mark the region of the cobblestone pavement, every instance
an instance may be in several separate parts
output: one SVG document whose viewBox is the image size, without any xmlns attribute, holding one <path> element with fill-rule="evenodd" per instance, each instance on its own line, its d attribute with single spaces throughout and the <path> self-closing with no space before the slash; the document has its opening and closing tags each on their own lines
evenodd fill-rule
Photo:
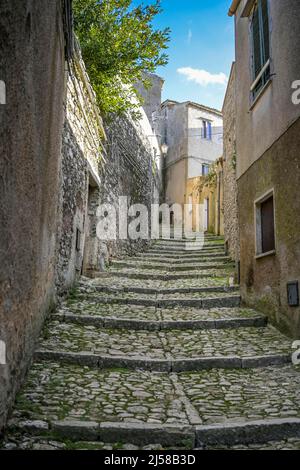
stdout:
<svg viewBox="0 0 300 470">
<path fill-rule="evenodd" d="M 130 450 L 192 449 L 300 449 L 300 369 L 290 363 L 292 341 L 267 324 L 266 317 L 251 309 L 240 307 L 238 289 L 233 282 L 232 266 L 224 253 L 222 238 L 209 236 L 202 251 L 186 251 L 182 242 L 160 241 L 146 252 L 129 259 L 117 261 L 104 273 L 80 280 L 77 286 L 46 322 L 37 349 L 36 357 L 14 407 L 2 443 L 3 449 L 119 449 Z"/>
</svg>

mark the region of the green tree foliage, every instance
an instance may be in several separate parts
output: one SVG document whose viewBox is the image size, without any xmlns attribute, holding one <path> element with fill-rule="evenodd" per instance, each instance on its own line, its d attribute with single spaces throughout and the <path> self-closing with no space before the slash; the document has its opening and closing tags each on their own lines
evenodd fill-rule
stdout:
<svg viewBox="0 0 300 470">
<path fill-rule="evenodd" d="M 133 8 L 131 0 L 73 0 L 74 20 L 75 30 L 81 46 L 83 58 L 94 89 L 96 93 L 99 106 L 102 112 L 106 114 L 113 112 L 122 113 L 128 111 L 134 116 L 138 107 L 132 103 L 131 96 L 134 91 L 134 84 L 141 80 L 145 85 L 149 85 L 142 72 L 154 72 L 158 66 L 166 65 L 168 58 L 165 52 L 169 39 L 170 29 L 156 30 L 153 25 L 153 20 L 156 15 L 161 12 L 161 0 L 157 0 L 151 5 L 143 5 Z"/>
</svg>

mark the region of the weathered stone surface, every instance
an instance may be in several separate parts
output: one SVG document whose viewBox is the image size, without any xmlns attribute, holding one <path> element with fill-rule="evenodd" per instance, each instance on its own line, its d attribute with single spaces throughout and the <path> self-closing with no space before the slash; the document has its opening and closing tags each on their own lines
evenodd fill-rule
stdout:
<svg viewBox="0 0 300 470">
<path fill-rule="evenodd" d="M 111 284 L 102 281 L 108 277 L 89 279 L 83 277 L 77 288 L 50 319 L 47 324 L 26 383 L 18 398 L 2 448 L 54 449 L 61 448 L 135 449 L 191 448 L 259 448 L 298 448 L 300 440 L 299 430 L 300 410 L 300 375 L 297 367 L 285 363 L 290 360 L 291 342 L 271 326 L 267 326 L 265 317 L 250 309 L 224 306 L 233 293 L 223 286 L 230 285 L 230 277 L 217 279 L 208 276 L 197 279 L 196 292 L 180 285 L 182 281 L 176 280 L 175 291 L 169 292 L 169 281 L 149 279 L 144 287 L 123 273 Z M 188 296 L 191 301 L 216 302 L 217 307 L 195 308 L 183 306 Z M 26 424 L 41 421 L 50 427 L 36 431 L 37 426 Z M 164 308 L 163 301 L 174 303 L 174 305 Z M 215 279 L 216 284 L 209 285 L 210 279 Z M 135 305 L 137 298 L 141 305 Z M 144 292 L 134 292 L 138 288 Z"/>
<path fill-rule="evenodd" d="M 55 421 L 51 423 L 51 428 L 54 433 L 64 438 L 72 440 L 95 441 L 99 440 L 99 426 L 97 422 L 89 421 L 78 421 L 74 420 L 70 421 L 66 420 L 64 421 Z"/>
<path fill-rule="evenodd" d="M 14 2 L 2 0 L 0 20 L 0 79 L 6 83 L 6 104 L 0 106 L 0 160 L 1 186 L 0 209 L 1 218 L 0 229 L 1 248 L 0 263 L 0 340 L 5 341 L 7 348 L 7 365 L 0 365 L 0 430 L 4 424 L 15 394 L 23 379 L 46 313 L 53 304 L 55 297 L 55 261 L 58 195 L 60 172 L 65 68 L 64 51 L 64 33 L 62 4 L 60 0 L 32 2 Z"/>
<path fill-rule="evenodd" d="M 252 357 L 254 358 L 252 366 L 264 364 L 264 359 L 270 363 L 273 356 L 285 356 L 290 353 L 290 341 L 271 327 L 265 327 L 261 328 L 253 327 L 233 329 L 183 330 L 171 330 L 151 331 L 101 328 L 91 325 L 81 325 L 70 323 L 63 323 L 59 321 L 50 321 L 44 333 L 46 337 L 40 344 L 39 351 L 53 351 L 53 357 L 57 357 L 58 352 L 75 353 L 74 358 L 82 356 L 83 350 L 86 355 L 105 356 L 107 361 L 109 357 L 117 359 L 123 359 L 160 360 L 193 359 L 236 356 L 244 359 L 244 367 L 250 366 Z"/>
<path fill-rule="evenodd" d="M 199 426 L 196 428 L 197 440 L 197 445 L 208 445 L 219 444 L 223 445 L 250 444 L 269 441 L 277 441 L 283 438 L 295 437 L 299 439 L 300 437 L 300 419 L 294 418 L 296 419 L 275 419 L 255 421 L 246 423 L 226 424 L 219 426 L 215 425 L 209 426 Z"/>
</svg>

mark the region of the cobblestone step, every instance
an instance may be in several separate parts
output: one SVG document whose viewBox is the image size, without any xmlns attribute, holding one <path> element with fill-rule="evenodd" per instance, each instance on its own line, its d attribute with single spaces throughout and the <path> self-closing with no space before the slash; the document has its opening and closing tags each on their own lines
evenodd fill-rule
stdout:
<svg viewBox="0 0 300 470">
<path fill-rule="evenodd" d="M 175 272 L 188 271 L 201 271 L 208 269 L 221 270 L 225 268 L 229 268 L 234 269 L 234 265 L 231 263 L 224 263 L 212 262 L 202 263 L 174 264 L 170 263 L 167 265 L 164 263 L 156 262 L 158 263 L 136 260 L 128 261 L 121 261 L 115 260 L 111 263 L 113 268 L 137 268 L 145 270 L 167 270 Z"/>
<path fill-rule="evenodd" d="M 184 320 L 166 321 L 132 320 L 124 318 L 103 317 L 99 315 L 95 315 L 75 314 L 66 312 L 61 314 L 60 313 L 52 314 L 51 318 L 63 322 L 77 323 L 83 325 L 92 325 L 98 327 L 120 329 L 147 330 L 152 331 L 180 329 L 191 329 L 195 330 L 204 329 L 215 329 L 220 328 L 224 329 L 229 328 L 262 327 L 267 325 L 267 318 L 260 315 L 254 316 L 250 318 L 235 317 L 226 319 L 212 320 Z"/>
<path fill-rule="evenodd" d="M 207 270 L 200 272 L 195 271 L 174 273 L 175 272 L 164 270 L 166 271 L 161 270 L 157 271 L 153 270 L 144 271 L 141 269 L 136 269 L 132 268 L 112 269 L 110 271 L 102 272 L 94 272 L 92 277 L 95 278 L 116 277 L 141 280 L 146 280 L 153 281 L 151 280 L 168 281 L 184 281 L 192 279 L 195 280 L 201 280 L 210 278 L 213 281 L 222 277 L 228 279 L 232 276 L 232 269 L 222 270 Z"/>
<path fill-rule="evenodd" d="M 230 293 L 198 293 L 182 294 L 178 293 L 174 294 L 164 294 L 158 295 L 127 293 L 116 293 L 94 292 L 96 293 L 78 295 L 78 300 L 84 300 L 88 298 L 91 303 L 106 304 L 134 305 L 151 306 L 159 308 L 178 307 L 186 307 L 205 308 L 203 309 L 218 307 L 236 307 L 240 306 L 240 295 Z"/>
<path fill-rule="evenodd" d="M 235 369 L 258 368 L 277 365 L 285 365 L 291 362 L 290 354 L 276 354 L 264 356 L 242 357 L 238 356 L 198 357 L 191 359 L 160 359 L 162 360 L 145 357 L 129 357 L 126 355 L 112 356 L 101 354 L 82 352 L 75 353 L 64 351 L 38 350 L 35 354 L 35 359 L 49 361 L 59 361 L 62 363 L 93 367 L 101 369 L 116 368 L 124 368 L 130 370 L 140 370 L 154 372 L 166 372 L 164 373 L 191 371 L 198 371 L 216 369 Z"/>
<path fill-rule="evenodd" d="M 177 259 L 173 259 L 167 258 L 160 256 L 159 258 L 141 257 L 136 257 L 126 258 L 122 261 L 127 262 L 127 261 L 132 262 L 136 261 L 138 265 L 141 264 L 166 264 L 171 266 L 171 267 L 183 264 L 187 265 L 190 264 L 206 264 L 206 262 L 209 267 L 209 264 L 226 264 L 224 265 L 231 264 L 232 266 L 232 260 L 228 257 L 225 256 L 221 257 L 199 257 L 187 259 L 183 259 L 181 258 Z"/>
<path fill-rule="evenodd" d="M 176 234 L 176 237 L 174 237 L 174 234 L 170 234 L 173 235 L 169 237 L 165 237 L 162 235 L 159 239 L 160 242 L 170 242 L 174 241 L 183 243 L 187 241 L 190 241 L 194 239 L 198 239 L 200 238 L 205 240 L 206 241 L 212 241 L 221 242 L 221 240 L 224 244 L 224 237 L 215 235 L 207 235 L 197 234 L 196 236 L 190 237 L 181 237 L 180 234 Z"/>
<path fill-rule="evenodd" d="M 49 322 L 44 332 L 45 338 L 41 343 L 37 353 L 37 358 L 51 360 L 61 360 L 66 362 L 77 363 L 99 367 L 127 367 L 133 369 L 139 369 L 161 371 L 170 371 L 199 370 L 215 367 L 222 368 L 261 367 L 267 365 L 287 363 L 290 359 L 290 341 L 285 338 L 272 327 L 260 328 L 218 329 L 196 330 L 149 331 L 113 329 L 70 322 L 64 323 L 55 319 Z"/>
<path fill-rule="evenodd" d="M 173 290 L 174 292 L 183 289 L 187 292 L 196 289 L 225 289 L 229 287 L 231 289 L 237 289 L 237 286 L 233 285 L 233 278 L 226 276 L 213 276 L 215 277 L 202 276 L 198 278 L 179 278 L 171 280 L 153 278 L 141 279 L 129 277 L 126 274 L 122 275 L 116 275 L 112 272 L 105 272 L 91 279 L 80 283 L 80 286 L 86 286 L 90 287 L 97 286 L 108 286 L 114 288 L 123 288 L 131 290 L 134 289 L 141 289 L 154 290 L 158 293 L 166 293 Z"/>
<path fill-rule="evenodd" d="M 159 260 L 159 263 L 174 265 L 181 264 L 185 264 L 191 261 L 199 263 L 216 263 L 223 262 L 232 263 L 229 257 L 222 255 L 209 255 L 211 256 L 206 255 L 193 257 L 187 257 L 183 258 L 182 256 L 174 258 L 170 257 L 164 257 L 161 255 L 152 256 L 143 254 L 140 254 L 130 260 L 136 260 L 140 263 L 146 261 L 150 263 L 157 263 Z"/>
<path fill-rule="evenodd" d="M 292 341 L 267 324 L 267 318 L 250 309 L 241 308 L 237 286 L 233 286 L 233 265 L 225 255 L 223 239 L 206 235 L 203 249 L 199 250 L 199 243 L 160 240 L 145 253 L 141 253 L 135 258 L 118 261 L 105 273 L 93 273 L 93 279 L 82 278 L 78 286 L 51 316 L 46 324 L 27 380 L 19 395 L 9 423 L 8 434 L 3 443 L 5 449 L 15 443 L 18 448 L 68 448 L 86 441 L 83 448 L 98 444 L 99 448 L 125 446 L 141 448 L 172 447 L 199 448 L 269 446 L 270 441 L 276 441 L 276 449 L 291 440 L 296 448 L 300 439 L 300 369 L 291 365 Z"/>
<path fill-rule="evenodd" d="M 242 321 L 255 321 L 257 320 L 266 321 L 266 317 L 251 309 L 243 308 L 221 308 L 199 309 L 183 307 L 165 308 L 160 308 L 148 306 L 109 304 L 99 304 L 95 302 L 90 302 L 89 299 L 83 300 L 79 300 L 76 298 L 71 298 L 58 309 L 57 314 L 61 316 L 72 314 L 79 316 L 85 315 L 88 316 L 97 316 L 103 318 L 109 318 L 122 320 L 157 322 L 165 323 L 174 322 L 188 324 L 188 322 L 215 322 L 217 328 L 223 325 L 234 322 L 235 320 Z"/>
<path fill-rule="evenodd" d="M 224 243 L 204 242 L 186 242 L 182 243 L 177 241 L 166 241 L 164 242 L 154 242 L 150 245 L 149 249 L 157 249 L 161 251 L 173 249 L 181 251 L 186 251 L 186 247 L 191 247 L 194 251 L 198 249 L 198 251 L 207 250 L 207 251 L 224 249 L 225 247 Z"/>
<path fill-rule="evenodd" d="M 114 279 L 110 278 L 98 279 L 90 283 L 88 287 L 85 284 L 79 287 L 78 292 L 89 294 L 100 292 L 104 292 L 120 294 L 125 293 L 150 294 L 148 295 L 156 294 L 159 296 L 165 294 L 173 294 L 180 293 L 184 294 L 191 293 L 207 294 L 214 293 L 230 293 L 239 291 L 239 286 L 218 285 L 194 286 L 185 287 L 180 285 L 173 287 L 158 287 L 154 286 L 150 287 L 152 285 L 141 287 L 141 285 L 133 285 L 132 279 L 130 282 L 126 282 L 126 280 L 118 278 Z"/>
<path fill-rule="evenodd" d="M 157 444 L 173 447 L 183 445 L 188 448 L 212 448 L 222 446 L 253 445 L 257 448 L 259 444 L 268 445 L 269 441 L 277 442 L 291 440 L 297 447 L 300 436 L 300 398 L 299 394 L 300 380 L 299 367 L 289 366 L 258 369 L 224 370 L 201 371 L 196 373 L 165 374 L 152 372 L 113 370 L 98 370 L 93 368 L 49 362 L 36 362 L 31 369 L 24 387 L 18 397 L 15 408 L 9 423 L 9 436 L 17 435 L 20 441 L 22 435 L 52 438 L 64 440 L 115 443 L 129 442 L 134 445 Z M 285 392 L 289 385 L 289 395 Z"/>
<path fill-rule="evenodd" d="M 149 249 L 149 253 L 158 253 L 166 255 L 169 254 L 190 254 L 194 253 L 197 255 L 206 254 L 208 255 L 212 253 L 220 252 L 225 253 L 225 248 L 221 245 L 214 245 L 208 246 L 206 245 L 198 247 L 191 248 L 178 246 L 170 246 L 172 245 L 165 246 L 157 245 L 153 245 Z"/>
<path fill-rule="evenodd" d="M 153 252 L 148 251 L 146 252 L 141 252 L 136 254 L 134 258 L 148 259 L 157 261 L 157 259 L 167 259 L 171 261 L 192 260 L 212 259 L 213 260 L 216 258 L 228 258 L 223 251 L 218 251 L 211 253 L 193 254 L 195 253 L 186 253 L 178 254 L 174 252 L 165 254 L 164 252 Z"/>
</svg>

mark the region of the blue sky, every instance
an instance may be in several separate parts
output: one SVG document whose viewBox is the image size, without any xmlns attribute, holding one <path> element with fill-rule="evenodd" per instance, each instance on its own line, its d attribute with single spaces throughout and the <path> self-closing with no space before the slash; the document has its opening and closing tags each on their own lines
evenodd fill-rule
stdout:
<svg viewBox="0 0 300 470">
<path fill-rule="evenodd" d="M 232 1 L 228 0 L 162 0 L 162 5 L 164 12 L 155 19 L 155 26 L 162 28 L 169 26 L 171 30 L 171 40 L 169 46 L 169 64 L 156 72 L 165 79 L 163 99 L 173 99 L 179 101 L 192 100 L 213 107 L 221 109 L 226 88 L 226 81 L 230 72 L 231 64 L 234 59 L 234 20 L 226 15 Z M 134 3 L 142 3 L 147 4 L 152 2 L 145 0 L 134 0 Z"/>
</svg>

